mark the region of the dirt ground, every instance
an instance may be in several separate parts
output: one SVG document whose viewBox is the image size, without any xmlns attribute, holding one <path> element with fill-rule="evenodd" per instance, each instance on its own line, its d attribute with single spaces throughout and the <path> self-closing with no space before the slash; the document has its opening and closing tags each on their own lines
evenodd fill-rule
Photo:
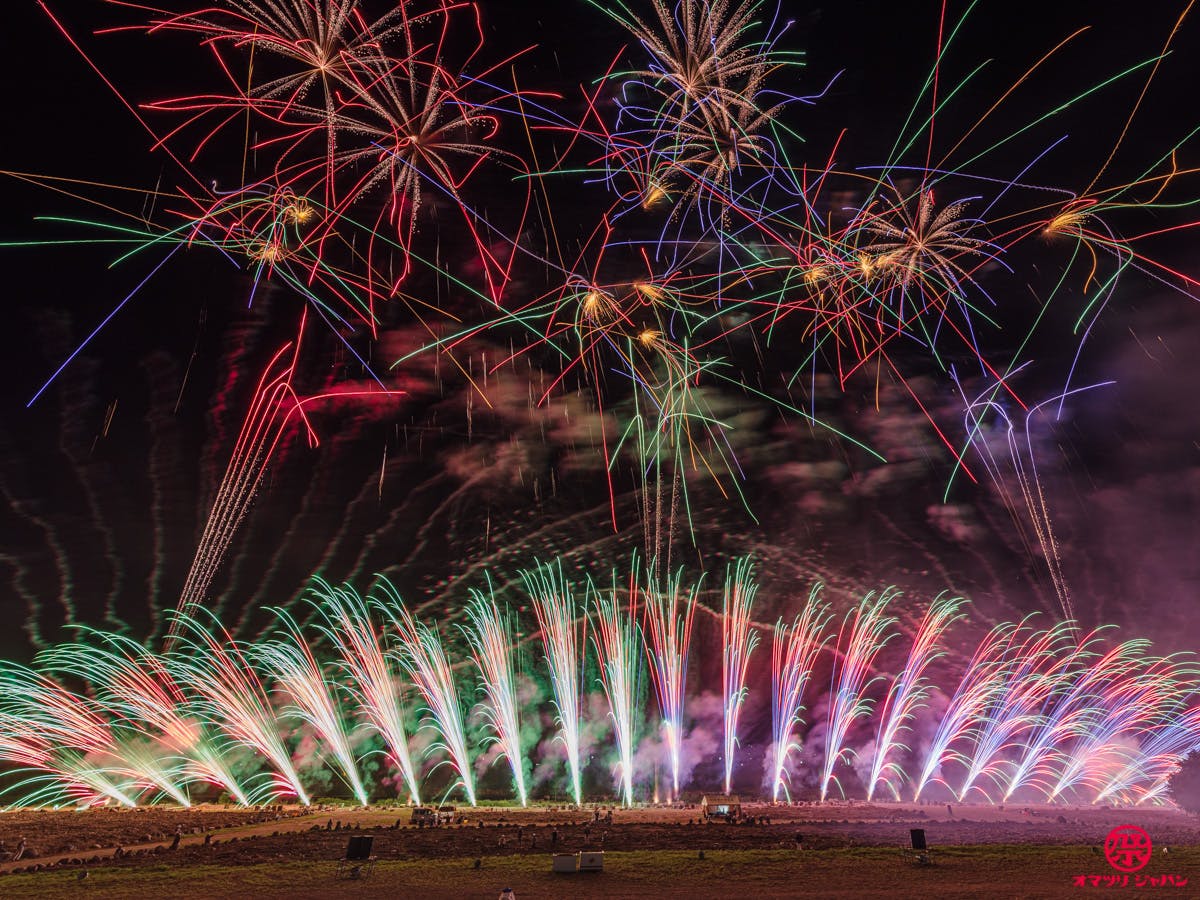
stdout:
<svg viewBox="0 0 1200 900">
<path fill-rule="evenodd" d="M 251 890 L 262 897 L 273 896 L 270 873 L 310 864 L 327 880 L 352 835 L 372 834 L 380 868 L 376 888 L 389 881 L 420 887 L 426 897 L 474 896 L 462 878 L 482 889 L 479 871 L 521 880 L 525 897 L 592 896 L 587 880 L 567 884 L 549 878 L 550 853 L 602 848 L 609 863 L 597 896 L 673 896 L 702 870 L 723 874 L 740 892 L 768 869 L 790 882 L 803 870 L 809 896 L 826 881 L 819 871 L 859 886 L 859 891 L 827 896 L 873 896 L 871 884 L 878 881 L 879 896 L 901 896 L 893 868 L 910 878 L 926 879 L 920 868 L 904 864 L 899 848 L 909 840 L 909 828 L 924 828 L 938 864 L 937 896 L 977 893 L 1012 869 L 1013 853 L 1040 864 L 1062 858 L 1042 879 L 1052 888 L 1070 874 L 1113 873 L 1097 849 L 1111 827 L 1129 822 L 1146 829 L 1156 846 L 1155 862 L 1194 870 L 1196 888 L 1167 891 L 1173 897 L 1200 897 L 1200 821 L 1173 810 L 984 806 L 839 803 L 789 806 L 745 805 L 743 811 L 755 824 L 702 824 L 698 807 L 614 809 L 612 824 L 593 822 L 594 811 L 555 807 L 457 809 L 461 822 L 436 829 L 410 826 L 410 811 L 404 808 L 227 810 L 223 808 L 0 812 L 0 842 L 11 851 L 24 836 L 27 851 L 19 862 L 0 862 L 0 873 L 17 873 L 0 879 L 0 896 L 53 896 L 70 879 L 86 881 L 90 893 L 129 898 L 148 890 L 172 896 L 244 896 Z M 680 872 L 656 887 L 642 878 L 636 859 L 647 852 L 680 864 Z M 754 891 L 761 897 L 789 896 L 770 881 Z M 703 879 L 686 889 L 699 896 L 709 896 Z M 338 882 L 337 896 L 353 896 L 348 882 Z M 293 882 L 288 896 L 305 896 L 303 885 Z M 991 896 L 1059 896 L 1052 891 Z M 178 826 L 182 829 L 178 849 L 169 850 Z M 861 870 L 847 863 L 861 856 Z M 610 892 L 623 877 L 621 891 Z"/>
</svg>

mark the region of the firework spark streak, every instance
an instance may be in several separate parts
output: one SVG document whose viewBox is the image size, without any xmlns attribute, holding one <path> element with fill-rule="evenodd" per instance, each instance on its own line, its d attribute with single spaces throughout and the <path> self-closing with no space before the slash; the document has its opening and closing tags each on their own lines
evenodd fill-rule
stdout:
<svg viewBox="0 0 1200 900">
<path fill-rule="evenodd" d="M 550 673 L 559 732 L 557 738 L 563 745 L 566 755 L 571 794 L 577 806 L 582 803 L 580 752 L 580 735 L 582 712 L 583 650 L 586 639 L 580 628 L 586 628 L 586 618 L 580 615 L 570 582 L 564 576 L 561 560 L 528 571 L 522 572 L 522 577 L 533 604 Z"/>
<path fill-rule="evenodd" d="M 846 614 L 837 638 L 828 715 L 828 725 L 825 737 L 825 753 L 820 786 L 820 799 L 825 800 L 833 784 L 844 797 L 843 784 L 835 773 L 839 764 L 851 762 L 855 757 L 854 751 L 844 745 L 853 723 L 871 714 L 874 702 L 865 696 L 866 692 L 881 676 L 871 677 L 872 668 L 879 653 L 895 634 L 887 632 L 896 620 L 886 614 L 887 606 L 896 594 L 892 588 L 876 594 L 868 594 L 858 606 Z"/>
<path fill-rule="evenodd" d="M 681 570 L 668 577 L 663 588 L 649 583 L 645 591 L 644 630 L 650 673 L 654 685 L 666 743 L 672 778 L 672 798 L 678 797 L 684 706 L 688 664 L 699 584 L 693 585 L 690 590 L 682 587 L 683 574 Z"/>
<path fill-rule="evenodd" d="M 753 579 L 753 562 L 746 557 L 731 564 L 726 573 L 722 610 L 722 665 L 724 748 L 724 781 L 726 794 L 731 791 L 735 751 L 738 744 L 738 726 L 741 709 L 747 693 L 746 678 L 750 657 L 759 640 L 758 631 L 751 627 L 751 613 L 758 586 Z"/>
<path fill-rule="evenodd" d="M 790 801 L 787 766 L 792 752 L 802 750 L 795 738 L 795 732 L 803 722 L 804 694 L 818 656 L 832 636 L 824 633 L 831 614 L 829 604 L 819 598 L 820 585 L 815 585 L 803 610 L 789 626 L 781 619 L 777 622 L 772 641 L 772 737 L 770 783 L 772 802 L 778 802 L 781 791 Z"/>
<path fill-rule="evenodd" d="M 507 609 L 502 613 L 490 591 L 486 594 L 472 590 L 472 603 L 467 608 L 468 627 L 464 631 L 481 678 L 480 686 L 485 697 L 484 714 L 493 741 L 499 744 L 502 756 L 508 761 L 512 773 L 516 799 L 525 807 L 528 799 L 521 738 L 514 658 L 514 633 L 512 615 Z"/>
</svg>

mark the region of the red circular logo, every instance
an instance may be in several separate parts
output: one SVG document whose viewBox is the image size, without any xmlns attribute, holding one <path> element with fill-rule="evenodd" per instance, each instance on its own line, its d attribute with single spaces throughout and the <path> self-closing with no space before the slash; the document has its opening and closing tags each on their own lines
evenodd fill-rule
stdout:
<svg viewBox="0 0 1200 900">
<path fill-rule="evenodd" d="M 1150 837 L 1146 831 L 1136 826 L 1127 824 L 1115 827 L 1107 835 L 1104 845 L 1104 854 L 1111 866 L 1119 871 L 1127 873 L 1137 872 L 1146 866 L 1152 856 L 1152 843 Z"/>
</svg>

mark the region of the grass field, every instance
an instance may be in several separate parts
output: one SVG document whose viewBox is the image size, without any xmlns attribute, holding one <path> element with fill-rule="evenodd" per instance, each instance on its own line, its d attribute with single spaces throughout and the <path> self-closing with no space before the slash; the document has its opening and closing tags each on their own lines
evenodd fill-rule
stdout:
<svg viewBox="0 0 1200 900">
<path fill-rule="evenodd" d="M 134 868 L 91 868 L 81 881 L 82 870 L 50 871 L 8 876 L 0 883 L 3 898 L 103 897 L 129 899 L 198 897 L 225 900 L 334 897 L 495 898 L 503 887 L 512 886 L 519 900 L 550 898 L 619 898 L 710 897 L 740 900 L 792 897 L 868 898 L 1045 898 L 1128 895 L 1187 898 L 1200 897 L 1200 847 L 1172 847 L 1169 855 L 1157 854 L 1141 875 L 1180 875 L 1192 880 L 1188 887 L 1133 888 L 1125 889 L 1074 885 L 1075 875 L 1114 875 L 1106 861 L 1086 846 L 986 845 L 935 849 L 933 866 L 913 866 L 895 849 L 877 847 L 795 851 L 781 850 L 707 851 L 704 861 L 691 851 L 607 852 L 604 873 L 591 875 L 552 875 L 549 854 L 484 858 L 481 870 L 468 858 L 381 861 L 370 878 L 358 881 L 336 880 L 332 861 L 289 861 L 230 867 L 203 865 L 147 865 Z"/>
</svg>

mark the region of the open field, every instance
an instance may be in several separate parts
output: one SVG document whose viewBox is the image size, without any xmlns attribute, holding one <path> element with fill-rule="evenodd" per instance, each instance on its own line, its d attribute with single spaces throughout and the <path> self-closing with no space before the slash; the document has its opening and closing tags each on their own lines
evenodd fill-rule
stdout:
<svg viewBox="0 0 1200 900">
<path fill-rule="evenodd" d="M 695 853 L 683 851 L 638 851 L 606 854 L 605 872 L 593 875 L 551 875 L 545 854 L 487 858 L 477 871 L 469 858 L 381 862 L 368 880 L 336 880 L 332 861 L 258 863 L 244 866 L 178 865 L 156 861 L 143 867 L 92 869 L 82 882 L 77 871 L 51 871 L 7 877 L 0 885 L 4 898 L 51 898 L 83 896 L 136 900 L 146 897 L 283 898 L 406 896 L 429 898 L 494 898 L 504 886 L 513 886 L 520 900 L 544 898 L 659 898 L 667 896 L 780 898 L 784 897 L 1059 898 L 1099 891 L 1105 896 L 1146 893 L 1142 890 L 1074 887 L 1073 875 L 1111 873 L 1103 859 L 1079 847 L 985 845 L 952 847 L 936 853 L 934 866 L 917 867 L 905 862 L 897 849 L 881 848 L 805 851 L 714 851 L 701 862 Z M 1146 872 L 1184 875 L 1200 886 L 1200 848 L 1188 847 L 1171 852 L 1168 865 L 1157 857 Z M 1153 895 L 1194 898 L 1196 889 L 1160 887 Z"/>
<path fill-rule="evenodd" d="M 769 817 L 770 825 L 699 824 L 697 808 L 615 810 L 613 825 L 593 824 L 591 811 L 549 807 L 459 809 L 467 824 L 435 829 L 412 829 L 406 809 L 179 810 L 59 812 L 0 813 L 0 839 L 10 848 L 23 836 L 36 856 L 1 866 L 0 897 L 83 896 L 128 898 L 148 896 L 237 898 L 418 895 L 426 898 L 495 897 L 503 886 L 513 886 L 519 898 L 713 896 L 751 893 L 757 897 L 813 896 L 832 897 L 1058 897 L 1114 889 L 1075 886 L 1074 876 L 1116 874 L 1096 849 L 1110 828 L 1128 821 L 1147 829 L 1156 845 L 1155 857 L 1140 875 L 1172 874 L 1190 879 L 1189 887 L 1159 887 L 1154 893 L 1182 898 L 1200 896 L 1200 822 L 1175 811 L 955 806 L 952 818 L 944 806 L 839 804 L 791 807 L 747 806 L 747 815 Z M 335 862 L 352 834 L 374 834 L 378 864 L 368 881 L 335 880 Z M 596 875 L 552 876 L 549 853 L 603 847 L 606 872 Z M 912 866 L 900 851 L 911 827 L 925 827 L 934 855 L 934 866 Z M 178 825 L 183 827 L 178 850 L 167 849 Z"/>
</svg>

